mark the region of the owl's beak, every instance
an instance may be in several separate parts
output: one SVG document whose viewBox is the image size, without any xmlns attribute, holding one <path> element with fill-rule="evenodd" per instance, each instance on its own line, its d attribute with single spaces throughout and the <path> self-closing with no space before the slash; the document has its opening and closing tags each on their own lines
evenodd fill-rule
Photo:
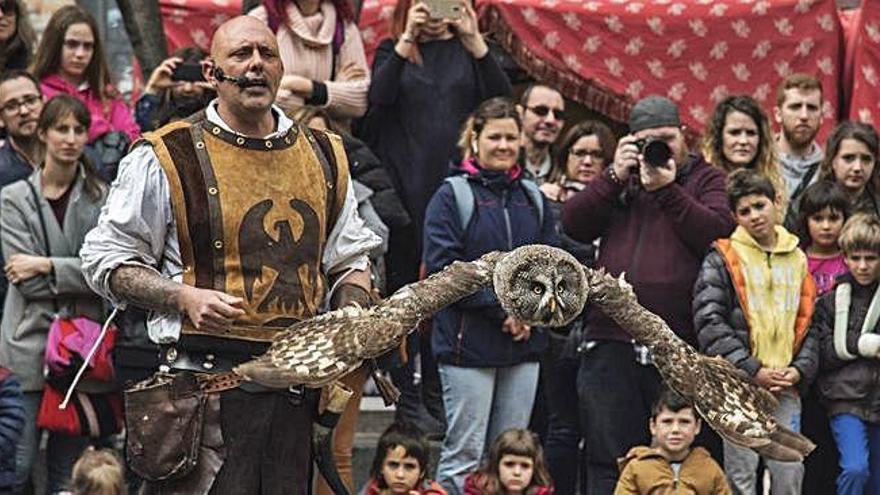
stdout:
<svg viewBox="0 0 880 495">
<path fill-rule="evenodd" d="M 548 308 L 549 310 L 551 315 L 555 315 L 556 311 L 557 302 L 555 296 L 551 296 L 548 302 Z"/>
</svg>

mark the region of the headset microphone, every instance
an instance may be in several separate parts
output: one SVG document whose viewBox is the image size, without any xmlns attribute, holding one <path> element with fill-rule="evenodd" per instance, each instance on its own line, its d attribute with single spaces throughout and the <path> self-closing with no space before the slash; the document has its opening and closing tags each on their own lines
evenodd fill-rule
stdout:
<svg viewBox="0 0 880 495">
<path fill-rule="evenodd" d="M 225 81 L 233 83 L 241 88 L 245 88 L 248 84 L 248 80 L 246 77 L 236 76 L 232 76 L 226 75 L 224 71 L 221 68 L 217 67 L 214 70 L 214 75 L 220 82 Z"/>
</svg>

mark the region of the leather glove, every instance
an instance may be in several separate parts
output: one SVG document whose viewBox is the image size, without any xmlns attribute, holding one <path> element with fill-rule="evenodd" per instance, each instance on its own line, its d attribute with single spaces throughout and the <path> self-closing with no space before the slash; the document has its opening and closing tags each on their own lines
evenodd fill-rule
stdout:
<svg viewBox="0 0 880 495">
<path fill-rule="evenodd" d="M 338 309 L 357 304 L 364 308 L 371 306 L 373 301 L 370 293 L 364 288 L 358 285 L 347 283 L 343 283 L 336 289 L 331 297 L 330 306 L 331 310 Z"/>
</svg>

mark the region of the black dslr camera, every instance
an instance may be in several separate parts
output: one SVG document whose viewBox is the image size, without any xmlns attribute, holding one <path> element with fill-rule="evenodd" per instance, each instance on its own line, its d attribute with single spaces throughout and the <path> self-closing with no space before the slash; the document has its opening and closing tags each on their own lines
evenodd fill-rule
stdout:
<svg viewBox="0 0 880 495">
<path fill-rule="evenodd" d="M 666 167 L 670 158 L 672 158 L 672 150 L 668 144 L 663 139 L 652 137 L 647 137 L 636 141 L 635 143 L 644 159 L 645 163 L 655 168 Z"/>
</svg>

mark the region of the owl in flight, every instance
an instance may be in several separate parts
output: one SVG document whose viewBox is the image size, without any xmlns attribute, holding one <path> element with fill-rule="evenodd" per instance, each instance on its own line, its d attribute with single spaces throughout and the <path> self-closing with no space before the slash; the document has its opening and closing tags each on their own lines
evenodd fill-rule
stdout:
<svg viewBox="0 0 880 495">
<path fill-rule="evenodd" d="M 587 300 L 613 319 L 637 341 L 649 348 L 655 365 L 668 386 L 691 402 L 709 425 L 722 436 L 735 444 L 751 448 L 771 458 L 784 461 L 800 461 L 816 447 L 809 439 L 777 423 L 773 416 L 777 401 L 771 393 L 753 383 L 725 359 L 703 356 L 677 336 L 662 319 L 639 305 L 631 286 L 623 280 L 583 266 L 565 251 L 546 246 L 524 246 L 508 253 L 492 252 L 472 262 L 456 262 L 424 280 L 406 286 L 371 308 L 348 307 L 296 323 L 278 335 L 266 353 L 234 369 L 242 377 L 270 387 L 284 388 L 301 384 L 311 387 L 322 387 L 358 368 L 365 360 L 376 357 L 399 345 L 404 336 L 415 329 L 423 319 L 475 292 L 493 288 L 506 313 L 532 326 L 554 327 L 565 325 L 580 314 Z"/>
</svg>

